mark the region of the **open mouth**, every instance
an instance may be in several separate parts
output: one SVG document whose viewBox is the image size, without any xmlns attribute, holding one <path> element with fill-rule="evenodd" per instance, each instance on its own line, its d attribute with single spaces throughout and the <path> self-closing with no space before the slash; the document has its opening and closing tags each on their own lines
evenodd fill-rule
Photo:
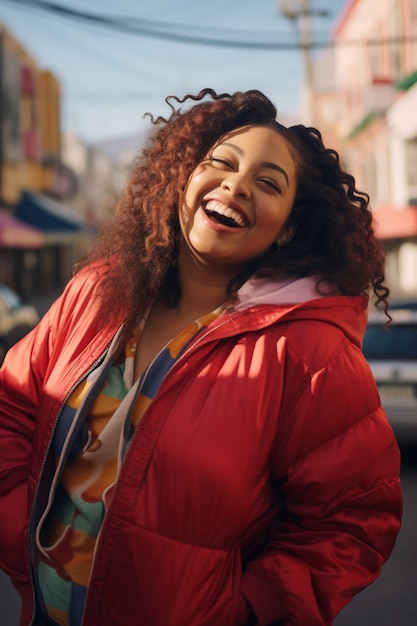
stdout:
<svg viewBox="0 0 417 626">
<path fill-rule="evenodd" d="M 243 228 L 248 225 L 243 215 L 235 209 L 224 205 L 216 201 L 210 201 L 204 206 L 204 211 L 209 218 L 219 223 L 232 228 Z"/>
</svg>

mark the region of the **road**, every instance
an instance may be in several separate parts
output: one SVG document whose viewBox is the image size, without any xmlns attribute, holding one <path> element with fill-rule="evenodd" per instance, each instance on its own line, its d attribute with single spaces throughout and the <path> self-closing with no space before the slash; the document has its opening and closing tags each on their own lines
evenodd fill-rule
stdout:
<svg viewBox="0 0 417 626">
<path fill-rule="evenodd" d="M 417 448 L 403 448 L 402 480 L 404 499 L 404 510 L 403 525 L 391 557 L 378 580 L 355 598 L 350 605 L 343 610 L 334 622 L 334 626 L 417 626 L 417 534 L 416 530 L 417 526 Z M 19 598 L 5 575 L 0 572 L 0 626 L 18 626 Z"/>
</svg>

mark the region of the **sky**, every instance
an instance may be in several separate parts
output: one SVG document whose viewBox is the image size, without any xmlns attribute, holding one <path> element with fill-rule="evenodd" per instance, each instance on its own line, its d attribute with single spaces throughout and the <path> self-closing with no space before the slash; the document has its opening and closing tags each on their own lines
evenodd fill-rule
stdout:
<svg viewBox="0 0 417 626">
<path fill-rule="evenodd" d="M 39 68 L 52 71 L 61 82 L 61 121 L 63 130 L 75 132 L 88 144 L 138 133 L 146 127 L 145 113 L 168 115 L 169 109 L 165 102 L 165 96 L 195 93 L 206 87 L 229 93 L 240 90 L 260 89 L 273 101 L 282 116 L 296 118 L 303 75 L 303 64 L 300 52 L 296 47 L 301 20 L 290 19 L 282 14 L 280 0 L 53 0 L 50 4 L 118 22 L 123 28 L 72 17 L 65 13 L 41 9 L 49 3 L 36 0 L 0 0 L 0 21 L 35 59 Z M 329 41 L 331 31 L 340 16 L 348 0 L 309 0 L 312 14 L 312 40 L 316 43 Z M 313 54 L 320 54 L 322 48 L 318 45 Z M 298 0 L 290 0 L 295 7 L 300 6 Z M 227 41 L 230 45 L 220 45 L 219 41 Z"/>
</svg>

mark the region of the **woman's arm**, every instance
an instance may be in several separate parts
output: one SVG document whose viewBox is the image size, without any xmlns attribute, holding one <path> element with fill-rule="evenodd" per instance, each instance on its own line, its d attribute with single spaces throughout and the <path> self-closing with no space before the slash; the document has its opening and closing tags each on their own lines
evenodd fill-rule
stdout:
<svg viewBox="0 0 417 626">
<path fill-rule="evenodd" d="M 254 610 L 260 625 L 282 623 L 288 626 L 330 626 L 338 613 L 354 596 L 378 577 L 382 566 L 390 555 L 400 528 L 402 501 L 399 479 L 400 463 L 399 450 L 383 409 L 379 406 L 362 418 L 356 417 L 367 411 L 371 396 L 378 397 L 366 368 L 358 367 L 358 382 L 344 380 L 345 394 L 340 393 L 340 376 L 334 384 L 331 373 L 317 375 L 299 399 L 277 440 L 273 472 L 285 504 L 284 517 L 278 521 L 271 531 L 265 552 L 249 564 L 243 576 L 242 591 Z M 282 459 L 292 450 L 298 449 L 297 455 L 283 468 Z M 367 397 L 363 402 L 361 393 L 367 389 Z M 340 425 L 335 434 L 335 423 Z M 296 441 L 302 437 L 302 445 Z"/>
<path fill-rule="evenodd" d="M 35 328 L 8 352 L 0 372 L 0 547 L 0 567 L 11 575 L 23 572 L 23 551 L 25 547 L 25 528 L 28 516 L 27 489 L 29 473 L 29 463 L 38 410 L 41 400 L 41 395 L 44 373 L 48 364 L 49 326 L 49 315 L 46 315 Z"/>
</svg>

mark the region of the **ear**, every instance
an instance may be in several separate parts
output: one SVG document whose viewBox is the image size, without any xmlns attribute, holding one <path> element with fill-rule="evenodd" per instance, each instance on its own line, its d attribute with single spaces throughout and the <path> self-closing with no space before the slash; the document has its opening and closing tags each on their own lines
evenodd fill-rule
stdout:
<svg viewBox="0 0 417 626">
<path fill-rule="evenodd" d="M 291 241 L 295 234 L 296 230 L 296 226 L 293 224 L 288 224 L 281 230 L 275 242 L 278 247 L 281 248 L 287 245 Z"/>
</svg>

